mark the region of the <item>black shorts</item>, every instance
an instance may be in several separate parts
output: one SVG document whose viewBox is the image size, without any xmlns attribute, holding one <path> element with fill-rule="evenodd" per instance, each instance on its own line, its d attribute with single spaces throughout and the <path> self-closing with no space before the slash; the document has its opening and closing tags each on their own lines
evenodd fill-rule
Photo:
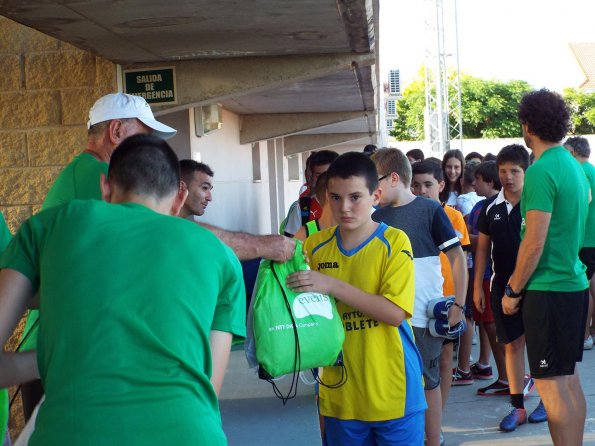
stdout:
<svg viewBox="0 0 595 446">
<path fill-rule="evenodd" d="M 507 281 L 498 280 L 494 278 L 491 289 L 490 296 L 490 302 L 496 329 L 496 333 L 497 341 L 504 344 L 508 344 L 514 341 L 524 334 L 525 330 L 523 322 L 522 309 L 523 302 L 521 300 L 521 308 L 515 315 L 507 315 L 503 313 L 502 306 L 502 299 L 504 295 L 504 291 Z"/>
<path fill-rule="evenodd" d="M 595 269 L 595 248 L 591 247 L 582 248 L 579 252 L 579 258 L 586 267 L 586 275 L 588 280 L 590 281 L 594 275 Z"/>
<path fill-rule="evenodd" d="M 584 336 L 588 305 L 588 290 L 573 292 L 527 291 L 524 297 L 522 310 L 526 341 L 528 360 L 532 377 L 542 378 L 574 374 L 576 362 L 582 361 Z"/>
</svg>

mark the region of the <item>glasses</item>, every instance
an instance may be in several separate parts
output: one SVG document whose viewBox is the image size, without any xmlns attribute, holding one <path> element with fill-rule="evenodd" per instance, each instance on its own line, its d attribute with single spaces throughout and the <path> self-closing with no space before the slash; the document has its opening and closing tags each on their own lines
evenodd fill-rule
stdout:
<svg viewBox="0 0 595 446">
<path fill-rule="evenodd" d="M 389 176 L 387 173 L 386 175 L 384 175 L 379 178 L 378 177 L 378 182 L 382 182 L 381 181 Z"/>
</svg>

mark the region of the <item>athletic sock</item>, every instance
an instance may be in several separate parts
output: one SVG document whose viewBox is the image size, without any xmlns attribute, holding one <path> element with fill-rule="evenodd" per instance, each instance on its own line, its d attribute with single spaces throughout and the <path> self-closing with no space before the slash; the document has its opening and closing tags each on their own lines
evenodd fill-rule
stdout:
<svg viewBox="0 0 595 446">
<path fill-rule="evenodd" d="M 482 364 L 482 363 L 478 361 L 477 363 L 476 363 L 479 369 L 483 370 L 490 367 L 490 365 L 488 364 Z"/>
<path fill-rule="evenodd" d="M 511 401 L 512 406 L 518 409 L 524 409 L 524 398 L 522 393 L 518 394 L 512 394 L 510 395 Z"/>
</svg>

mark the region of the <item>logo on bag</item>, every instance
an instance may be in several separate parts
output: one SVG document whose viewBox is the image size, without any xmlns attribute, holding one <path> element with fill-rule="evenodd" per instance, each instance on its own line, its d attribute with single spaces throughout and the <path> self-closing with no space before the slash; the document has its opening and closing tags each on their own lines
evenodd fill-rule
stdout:
<svg viewBox="0 0 595 446">
<path fill-rule="evenodd" d="M 294 300 L 293 305 L 293 313 L 296 318 L 304 318 L 311 315 L 316 315 L 324 317 L 330 320 L 333 319 L 333 315 L 331 302 L 329 296 L 323 294 L 307 292 L 309 293 L 300 293 Z"/>
</svg>

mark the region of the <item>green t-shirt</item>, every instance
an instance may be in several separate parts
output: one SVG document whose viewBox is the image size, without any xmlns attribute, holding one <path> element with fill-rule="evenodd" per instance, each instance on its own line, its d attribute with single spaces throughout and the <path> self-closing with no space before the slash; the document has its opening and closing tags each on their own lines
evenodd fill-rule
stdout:
<svg viewBox="0 0 595 446">
<path fill-rule="evenodd" d="M 63 204 L 75 199 L 95 199 L 99 200 L 102 198 L 100 186 L 100 174 L 103 173 L 107 176 L 109 164 L 98 160 L 91 154 L 83 152 L 75 157 L 63 170 L 50 188 L 41 209 L 46 209 Z M 37 324 L 39 314 L 37 310 L 30 310 L 28 315 L 23 333 L 24 334 L 20 351 L 26 351 L 35 349 L 38 335 Z"/>
<path fill-rule="evenodd" d="M 210 383 L 211 367 L 209 333 L 216 320 L 219 327 L 227 327 L 236 335 L 245 336 L 245 295 L 241 267 L 236 255 L 209 231 L 183 219 L 159 214 L 139 204 L 111 204 L 94 200 L 75 200 L 63 206 L 51 208 L 32 217 L 24 223 L 0 260 L 0 267 L 21 271 L 41 292 L 37 358 L 46 398 L 40 410 L 30 444 L 109 445 L 117 444 L 136 445 L 159 444 L 194 445 L 225 445 L 226 441 L 222 430 L 217 398 Z"/>
<path fill-rule="evenodd" d="M 101 199 L 100 178 L 100 174 L 103 173 L 107 176 L 109 164 L 98 160 L 91 154 L 83 152 L 75 157 L 63 170 L 50 188 L 41 209 L 47 209 L 51 207 L 66 203 L 74 199 Z"/>
<path fill-rule="evenodd" d="M 8 389 L 0 389 L 0 442 L 4 437 L 7 425 L 9 414 L 9 410 Z M 0 211 L 0 253 L 4 251 L 6 247 L 9 243 L 12 237 L 12 236 L 7 226 L 2 213 Z"/>
<path fill-rule="evenodd" d="M 536 210 L 551 213 L 551 219 L 542 254 L 535 271 L 529 280 L 526 289 L 531 290 L 570 292 L 583 290 L 588 287 L 584 266 L 577 256 L 583 244 L 588 210 L 589 187 L 582 168 L 569 152 L 560 146 L 547 149 L 538 160 L 527 169 L 521 201 L 522 224 L 520 233 L 524 237 L 526 212 Z"/>
<path fill-rule="evenodd" d="M 591 192 L 591 201 L 589 205 L 584 244 L 584 247 L 595 248 L 595 167 L 589 162 L 587 161 L 581 164 L 589 183 Z"/>
</svg>

